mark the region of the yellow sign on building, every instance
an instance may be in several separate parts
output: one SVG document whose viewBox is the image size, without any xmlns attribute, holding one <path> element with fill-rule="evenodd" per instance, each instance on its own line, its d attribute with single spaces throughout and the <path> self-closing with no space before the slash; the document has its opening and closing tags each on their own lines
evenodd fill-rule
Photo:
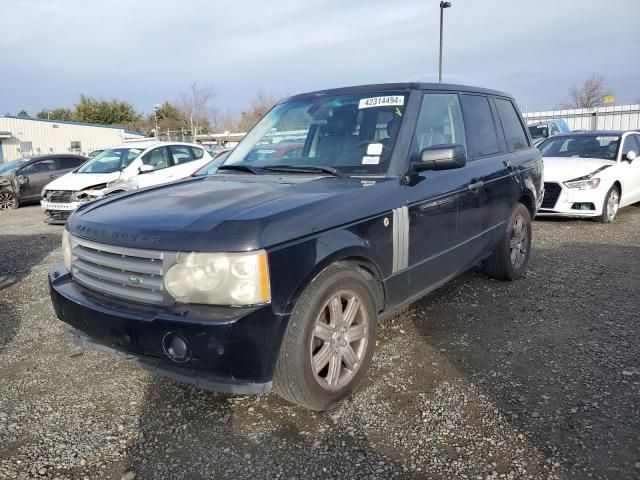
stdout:
<svg viewBox="0 0 640 480">
<path fill-rule="evenodd" d="M 611 104 L 615 102 L 615 97 L 612 95 L 605 95 L 603 100 L 605 104 Z"/>
</svg>

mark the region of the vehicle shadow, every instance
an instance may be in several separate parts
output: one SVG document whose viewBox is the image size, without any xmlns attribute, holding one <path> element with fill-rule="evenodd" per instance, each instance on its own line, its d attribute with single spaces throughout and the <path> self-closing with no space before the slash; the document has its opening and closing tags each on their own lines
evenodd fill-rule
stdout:
<svg viewBox="0 0 640 480">
<path fill-rule="evenodd" d="M 490 281 L 479 271 L 470 272 L 413 304 L 408 314 L 426 346 L 440 353 L 459 375 L 488 396 L 504 418 L 545 456 L 545 462 L 579 478 L 637 478 L 637 440 L 640 436 L 640 420 L 637 414 L 640 367 L 640 315 L 637 310 L 640 294 L 640 246 L 631 246 L 569 243 L 557 248 L 539 248 L 534 251 L 527 277 L 515 282 Z"/>
<path fill-rule="evenodd" d="M 51 234 L 35 234 L 33 235 L 1 235 L 0 240 L 2 244 L 0 251 L 0 353 L 4 348 L 15 336 L 19 327 L 19 317 L 14 306 L 17 302 L 13 297 L 19 293 L 12 291 L 12 287 L 16 285 L 30 273 L 32 268 L 37 265 L 53 250 L 59 245 L 60 239 L 59 235 Z"/>
<path fill-rule="evenodd" d="M 129 448 L 126 455 L 127 463 L 117 473 L 132 471 L 140 478 L 204 479 L 209 478 L 285 478 L 389 478 L 391 472 L 401 471 L 401 465 L 371 448 L 358 422 L 353 417 L 334 412 L 312 412 L 288 403 L 272 393 L 259 396 L 236 396 L 202 391 L 190 386 L 152 376 L 146 392 L 140 419 L 140 435 L 136 443 Z M 420 478 L 404 473 L 401 478 Z"/>
</svg>

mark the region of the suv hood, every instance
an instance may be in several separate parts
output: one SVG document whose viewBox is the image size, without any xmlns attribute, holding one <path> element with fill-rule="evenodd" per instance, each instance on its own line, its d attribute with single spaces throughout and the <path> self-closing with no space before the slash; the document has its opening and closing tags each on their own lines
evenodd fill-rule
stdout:
<svg viewBox="0 0 640 480">
<path fill-rule="evenodd" d="M 544 157 L 544 182 L 562 182 L 589 175 L 597 170 L 615 165 L 617 161 L 613 160 L 588 158 L 560 157 Z"/>
<path fill-rule="evenodd" d="M 401 190 L 398 186 L 398 178 L 369 180 L 303 175 L 280 176 L 272 175 L 253 176 L 241 174 L 227 174 L 201 178 L 193 178 L 170 184 L 142 189 L 92 202 L 80 207 L 70 218 L 67 227 L 72 234 L 99 242 L 129 247 L 158 249 L 172 251 L 242 251 L 264 248 L 387 211 L 401 203 Z"/>
<path fill-rule="evenodd" d="M 46 190 L 79 191 L 93 186 L 110 182 L 119 178 L 121 172 L 105 173 L 79 174 L 74 172 L 70 172 L 44 186 Z"/>
</svg>

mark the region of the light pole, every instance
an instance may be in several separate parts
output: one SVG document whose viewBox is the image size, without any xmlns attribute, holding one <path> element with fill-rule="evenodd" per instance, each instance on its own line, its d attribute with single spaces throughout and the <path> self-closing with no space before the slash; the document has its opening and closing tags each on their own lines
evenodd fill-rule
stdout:
<svg viewBox="0 0 640 480">
<path fill-rule="evenodd" d="M 442 56 L 443 34 L 443 13 L 445 8 L 451 7 L 451 2 L 441 1 L 440 4 L 440 31 L 439 54 L 439 68 L 438 79 L 439 83 L 442 83 Z"/>
</svg>

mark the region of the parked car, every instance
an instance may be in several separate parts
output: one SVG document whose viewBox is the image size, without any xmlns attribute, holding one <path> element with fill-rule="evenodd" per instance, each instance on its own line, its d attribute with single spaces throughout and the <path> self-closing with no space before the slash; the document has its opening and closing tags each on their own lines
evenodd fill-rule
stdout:
<svg viewBox="0 0 640 480">
<path fill-rule="evenodd" d="M 91 151 L 88 155 L 89 158 L 92 158 L 96 156 L 104 151 L 104 149 L 99 149 Z"/>
<path fill-rule="evenodd" d="M 69 154 L 49 154 L 19 159 L 0 165 L 0 210 L 17 208 L 22 204 L 30 203 L 39 201 L 41 197 L 41 191 L 44 185 L 78 167 L 86 161 L 87 157 Z"/>
<path fill-rule="evenodd" d="M 222 164 L 232 150 L 230 149 L 226 149 L 221 151 L 216 152 L 213 159 L 207 164 L 198 170 L 192 175 L 196 176 L 202 176 L 211 175 L 215 173 Z"/>
<path fill-rule="evenodd" d="M 58 317 L 73 327 L 79 345 L 128 353 L 145 369 L 208 389 L 237 393 L 262 393 L 272 388 L 289 401 L 317 410 L 329 410 L 354 391 L 367 372 L 376 344 L 377 322 L 479 263 L 491 277 L 514 281 L 525 273 L 531 249 L 531 224 L 542 194 L 542 161 L 539 150 L 531 146 L 524 123 L 511 96 L 493 90 L 442 84 L 387 84 L 344 88 L 299 95 L 281 101 L 247 134 L 214 175 L 193 178 L 82 205 L 69 219 L 63 237 L 64 262 L 55 266 L 49 276 L 51 297 Z M 274 131 L 284 138 L 306 132 L 304 146 L 293 158 L 256 158 L 251 155 Z"/>
<path fill-rule="evenodd" d="M 568 133 L 572 130 L 564 119 L 555 119 L 531 124 L 528 127 L 532 140 L 536 146 L 548 137 L 566 133 Z"/>
<path fill-rule="evenodd" d="M 607 223 L 614 220 L 620 208 L 640 201 L 640 162 L 637 158 L 640 153 L 640 133 L 631 131 L 593 131 L 589 132 L 575 132 L 550 138 L 539 145 L 545 164 L 544 178 L 545 194 L 539 214 L 543 216 L 592 217 L 601 222 Z"/>
<path fill-rule="evenodd" d="M 87 161 L 82 167 L 46 185 L 43 191 L 41 204 L 45 212 L 45 223 L 64 223 L 72 211 L 85 202 L 112 194 L 168 182 L 187 177 L 211 160 L 211 156 L 201 146 L 179 142 L 161 142 L 153 140 L 127 143 L 106 150 Z"/>
</svg>

